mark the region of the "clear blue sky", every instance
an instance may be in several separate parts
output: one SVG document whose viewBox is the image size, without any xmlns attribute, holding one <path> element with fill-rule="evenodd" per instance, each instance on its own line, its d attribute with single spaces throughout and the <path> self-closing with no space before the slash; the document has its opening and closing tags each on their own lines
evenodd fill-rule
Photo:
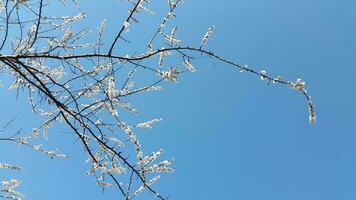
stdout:
<svg viewBox="0 0 356 200">
<path fill-rule="evenodd" d="M 275 75 L 281 75 L 286 79 L 295 80 L 300 77 L 307 82 L 307 87 L 316 104 L 317 122 L 313 127 L 308 122 L 308 113 L 305 100 L 299 93 L 283 86 L 267 85 L 253 75 L 242 73 L 232 67 L 207 59 L 197 62 L 197 73 L 184 75 L 176 85 L 164 83 L 165 91 L 142 96 L 134 101 L 140 112 L 139 118 L 144 120 L 159 117 L 165 120 L 151 130 L 142 133 L 142 142 L 148 153 L 163 146 L 167 158 L 174 157 L 176 173 L 164 175 L 156 186 L 162 194 L 168 195 L 177 200 L 217 199 L 250 200 L 354 200 L 356 196 L 356 105 L 355 81 L 356 67 L 356 0 L 223 0 L 217 1 L 185 0 L 183 6 L 178 9 L 176 23 L 179 27 L 178 37 L 188 44 L 199 44 L 202 36 L 210 25 L 216 25 L 216 30 L 207 47 L 218 54 L 242 64 L 247 64 L 259 70 L 264 69 Z M 24 170 L 14 175 L 23 179 L 21 189 L 29 199 L 40 200 L 84 199 L 88 200 L 109 199 L 118 199 L 118 191 L 101 191 L 95 184 L 94 178 L 85 176 L 85 156 L 69 131 L 65 129 L 53 129 L 50 133 L 49 147 L 58 147 L 69 154 L 69 160 L 51 160 L 37 153 L 13 145 L 1 144 L 0 161 L 23 165 Z M 89 16 L 87 25 L 93 27 L 105 17 L 108 21 L 108 41 L 122 23 L 121 18 L 127 14 L 122 7 L 126 4 L 112 0 L 95 5 L 94 1 L 82 3 L 83 9 Z M 38 124 L 38 120 L 32 117 L 29 106 L 25 105 L 23 100 L 14 101 L 14 96 L 9 96 L 5 87 L 0 92 L 1 113 L 0 122 L 4 122 L 14 116 L 18 116 L 16 123 L 26 131 Z M 157 13 L 155 17 L 138 17 L 143 24 L 130 27 L 131 39 L 139 43 L 143 33 L 153 23 L 157 23 L 167 8 L 166 0 L 152 2 L 152 6 Z M 6 171 L 0 171 L 1 177 L 9 177 Z M 61 10 L 52 10 L 54 14 Z"/>
</svg>

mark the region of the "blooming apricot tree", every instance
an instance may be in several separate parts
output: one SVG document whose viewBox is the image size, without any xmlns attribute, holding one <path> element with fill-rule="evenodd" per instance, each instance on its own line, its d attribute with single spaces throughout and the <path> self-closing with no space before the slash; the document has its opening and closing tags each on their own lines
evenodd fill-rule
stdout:
<svg viewBox="0 0 356 200">
<path fill-rule="evenodd" d="M 187 46 L 176 37 L 177 26 L 171 25 L 171 19 L 176 18 L 175 11 L 183 0 L 168 0 L 168 13 L 157 23 L 157 27 L 143 49 L 138 50 L 136 54 L 122 54 L 121 43 L 130 44 L 126 36 L 143 20 L 145 15 L 154 14 L 150 9 L 149 0 L 128 0 L 129 9 L 127 18 L 121 22 L 115 35 L 105 34 L 105 19 L 94 32 L 87 29 L 77 30 L 76 26 L 87 18 L 77 1 L 55 0 L 0 0 L 0 72 L 13 81 L 11 85 L 5 86 L 9 92 L 16 91 L 26 97 L 34 115 L 43 116 L 43 123 L 39 126 L 34 125 L 31 135 L 23 135 L 19 132 L 11 135 L 5 134 L 8 123 L 0 130 L 0 141 L 16 143 L 52 157 L 67 158 L 65 154 L 58 151 L 45 149 L 38 141 L 42 136 L 42 141 L 47 141 L 47 133 L 55 123 L 64 123 L 79 141 L 87 155 L 88 169 L 87 174 L 95 177 L 98 186 L 103 188 L 114 187 L 118 189 L 126 200 L 137 197 L 143 190 L 147 190 L 159 199 L 167 199 L 152 185 L 159 180 L 161 174 L 175 171 L 170 166 L 172 160 L 159 160 L 164 151 L 160 149 L 148 154 L 142 151 L 141 144 L 135 133 L 143 128 L 150 128 L 162 119 L 154 119 L 137 124 L 131 124 L 120 114 L 124 112 L 138 113 L 127 97 L 150 91 L 162 90 L 161 84 L 165 81 L 176 83 L 178 78 L 184 73 L 195 72 L 194 59 L 202 56 L 211 58 L 236 68 L 240 71 L 253 74 L 267 83 L 286 85 L 300 92 L 306 99 L 308 105 L 310 123 L 314 123 L 316 118 L 312 101 L 305 88 L 305 82 L 300 79 L 294 82 L 283 80 L 281 76 L 272 76 L 264 70 L 259 71 L 226 59 L 206 49 L 206 45 L 214 30 L 214 26 L 210 27 L 196 46 Z M 15 179 L 1 181 L 1 198 L 24 199 L 24 195 L 16 190 L 22 181 Z M 74 8 L 78 14 L 71 16 L 53 16 L 45 10 L 50 6 Z M 134 77 L 139 70 L 152 77 L 152 81 L 141 87 L 136 87 Z M 21 170 L 19 166 L 0 162 L 0 167 L 12 170 Z M 95 33 L 95 39 L 86 43 L 87 39 Z M 102 42 L 109 37 L 110 43 Z"/>
</svg>

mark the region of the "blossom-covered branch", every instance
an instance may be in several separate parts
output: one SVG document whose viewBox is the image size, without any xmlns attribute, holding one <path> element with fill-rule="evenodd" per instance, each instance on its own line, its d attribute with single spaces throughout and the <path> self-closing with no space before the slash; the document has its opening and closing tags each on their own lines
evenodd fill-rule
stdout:
<svg viewBox="0 0 356 200">
<path fill-rule="evenodd" d="M 89 29 L 75 30 L 75 26 L 87 18 L 76 1 L 24 0 L 20 1 L 0 0 L 0 22 L 4 28 L 1 32 L 2 36 L 0 51 L 0 72 L 11 76 L 14 82 L 7 87 L 9 91 L 18 90 L 27 98 L 34 114 L 42 116 L 44 121 L 39 127 L 33 128 L 31 136 L 21 136 L 17 135 L 0 139 L 24 145 L 52 157 L 67 158 L 56 150 L 45 150 L 42 144 L 32 144 L 31 141 L 42 133 L 44 141 L 48 138 L 48 130 L 58 123 L 66 124 L 73 134 L 80 142 L 88 156 L 87 161 L 89 165 L 87 175 L 94 176 L 98 186 L 104 189 L 115 186 L 126 200 L 137 197 L 142 191 L 147 190 L 159 199 L 167 199 L 153 187 L 163 173 L 174 172 L 171 159 L 159 160 L 164 151 L 160 149 L 147 153 L 143 152 L 140 140 L 136 134 L 141 128 L 151 128 L 155 123 L 160 122 L 161 118 L 153 119 L 137 124 L 126 120 L 123 113 L 137 114 L 138 110 L 129 101 L 129 97 L 146 92 L 163 90 L 162 84 L 166 81 L 176 83 L 183 73 L 196 71 L 200 68 L 194 65 L 195 58 L 203 56 L 211 58 L 236 68 L 240 71 L 254 74 L 257 78 L 267 82 L 288 86 L 300 92 L 308 102 L 310 123 L 315 123 L 316 117 L 314 105 L 305 87 L 305 82 L 300 79 L 294 82 L 284 80 L 279 76 L 272 76 L 264 70 L 259 70 L 230 61 L 207 49 L 208 40 L 212 37 L 215 27 L 210 27 L 197 42 L 197 46 L 187 46 L 177 36 L 178 27 L 174 25 L 171 29 L 166 30 L 172 19 L 176 17 L 175 10 L 183 2 L 179 0 L 168 0 L 168 12 L 163 17 L 147 43 L 144 49 L 133 54 L 122 54 L 124 45 L 130 43 L 126 37 L 138 22 L 148 14 L 155 14 L 149 7 L 149 0 L 127 0 L 130 7 L 128 15 L 118 28 L 118 32 L 111 36 L 105 33 L 105 20 L 97 27 L 96 39 L 88 43 L 82 41 L 92 36 Z M 74 16 L 49 16 L 45 10 L 51 6 L 69 5 L 78 12 Z M 139 70 L 151 77 L 150 81 L 139 87 L 134 78 Z M 17 186 L 17 182 L 6 182 L 3 193 Z M 102 37 L 110 38 L 110 43 L 105 45 Z M 22 18 L 24 12 L 31 13 L 26 19 Z"/>
</svg>

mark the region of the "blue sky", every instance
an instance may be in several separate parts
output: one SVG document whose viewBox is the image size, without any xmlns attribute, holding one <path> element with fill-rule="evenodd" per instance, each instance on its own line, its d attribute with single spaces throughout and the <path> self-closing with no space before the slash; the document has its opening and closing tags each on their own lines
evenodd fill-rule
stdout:
<svg viewBox="0 0 356 200">
<path fill-rule="evenodd" d="M 198 60 L 196 64 L 198 72 L 183 75 L 176 84 L 165 83 L 163 92 L 142 95 L 133 101 L 140 112 L 139 119 L 164 118 L 162 122 L 149 131 L 142 132 L 141 141 L 148 152 L 164 147 L 166 158 L 175 157 L 175 173 L 164 175 L 156 186 L 162 194 L 169 195 L 171 199 L 186 199 L 293 200 L 352 200 L 356 198 L 356 133 L 354 125 L 356 117 L 355 95 L 356 54 L 356 2 L 352 0 L 333 1 L 329 0 L 231 0 L 209 1 L 187 0 L 177 11 L 178 18 L 173 22 L 180 27 L 177 36 L 190 45 L 198 45 L 208 27 L 215 25 L 217 29 L 206 48 L 240 64 L 246 64 L 258 70 L 265 69 L 269 74 L 280 75 L 289 80 L 300 78 L 306 81 L 308 90 L 316 105 L 317 123 L 313 125 L 308 124 L 308 112 L 305 100 L 299 93 L 284 86 L 268 85 L 256 77 L 210 59 Z M 85 157 L 69 130 L 59 127 L 50 131 L 49 147 L 59 147 L 70 155 L 68 160 L 51 160 L 35 152 L 2 143 L 0 160 L 21 164 L 25 170 L 13 175 L 24 179 L 21 189 L 29 199 L 85 199 L 89 200 L 106 199 L 118 199 L 119 192 L 109 190 L 102 193 L 92 177 L 85 176 Z M 125 3 L 110 1 L 97 5 L 92 1 L 81 4 L 90 18 L 82 25 L 95 27 L 104 18 L 108 19 L 107 39 L 117 31 L 121 18 L 125 17 Z M 24 100 L 14 101 L 14 94 L 8 95 L 6 88 L 1 88 L 0 95 L 2 112 L 0 122 L 4 122 L 17 115 L 17 119 L 11 130 L 21 127 L 25 131 L 38 124 L 38 119 L 33 117 Z M 145 18 L 141 15 L 142 24 L 131 26 L 129 38 L 140 44 L 144 30 L 149 30 L 152 24 L 157 24 L 167 8 L 166 1 L 155 1 L 151 3 L 158 16 Z M 1 171 L 1 177 L 9 177 L 8 171 Z M 151 199 L 149 195 L 143 195 L 141 199 Z M 63 10 L 50 10 L 49 12 L 58 13 Z"/>
</svg>

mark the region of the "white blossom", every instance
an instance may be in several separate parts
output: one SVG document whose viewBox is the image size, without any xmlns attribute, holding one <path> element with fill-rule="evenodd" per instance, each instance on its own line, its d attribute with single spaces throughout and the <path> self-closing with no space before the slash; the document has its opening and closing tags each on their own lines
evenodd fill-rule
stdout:
<svg viewBox="0 0 356 200">
<path fill-rule="evenodd" d="M 261 74 L 260 79 L 262 80 L 266 80 L 267 78 L 267 72 L 265 70 L 261 70 L 260 73 Z"/>
<path fill-rule="evenodd" d="M 0 168 L 4 168 L 14 170 L 21 170 L 21 168 L 19 166 L 7 164 L 5 163 L 0 163 Z"/>
<path fill-rule="evenodd" d="M 177 81 L 178 76 L 180 73 L 179 69 L 177 68 L 179 67 L 175 68 L 169 67 L 171 68 L 167 71 L 164 71 L 160 72 L 160 76 L 165 79 L 174 83 L 178 82 Z"/>
<path fill-rule="evenodd" d="M 129 30 L 130 23 L 126 21 L 123 23 L 123 24 L 124 29 L 127 33 Z"/>
<path fill-rule="evenodd" d="M 114 101 L 116 96 L 116 92 L 114 78 L 111 76 L 108 81 L 108 87 L 107 91 L 108 97 L 110 100 Z"/>
<path fill-rule="evenodd" d="M 273 83 L 276 83 L 283 80 L 284 79 L 280 76 L 277 76 L 277 77 L 273 79 Z"/>
<path fill-rule="evenodd" d="M 196 72 L 196 70 L 192 64 L 187 60 L 184 60 L 184 64 L 188 70 L 192 72 Z"/>
<path fill-rule="evenodd" d="M 162 121 L 162 118 L 158 119 L 154 119 L 146 122 L 140 123 L 135 126 L 138 128 L 152 128 L 152 125 L 155 123 Z"/>
<path fill-rule="evenodd" d="M 157 182 L 160 177 L 161 176 L 156 176 L 153 178 L 148 182 L 141 186 L 135 191 L 134 196 L 136 196 L 142 192 L 143 192 L 143 190 L 147 187 L 145 186 L 150 186 L 156 182 Z"/>
<path fill-rule="evenodd" d="M 214 24 L 213 26 L 211 26 L 205 34 L 202 40 L 200 48 L 203 48 L 207 43 L 215 28 Z"/>
</svg>

